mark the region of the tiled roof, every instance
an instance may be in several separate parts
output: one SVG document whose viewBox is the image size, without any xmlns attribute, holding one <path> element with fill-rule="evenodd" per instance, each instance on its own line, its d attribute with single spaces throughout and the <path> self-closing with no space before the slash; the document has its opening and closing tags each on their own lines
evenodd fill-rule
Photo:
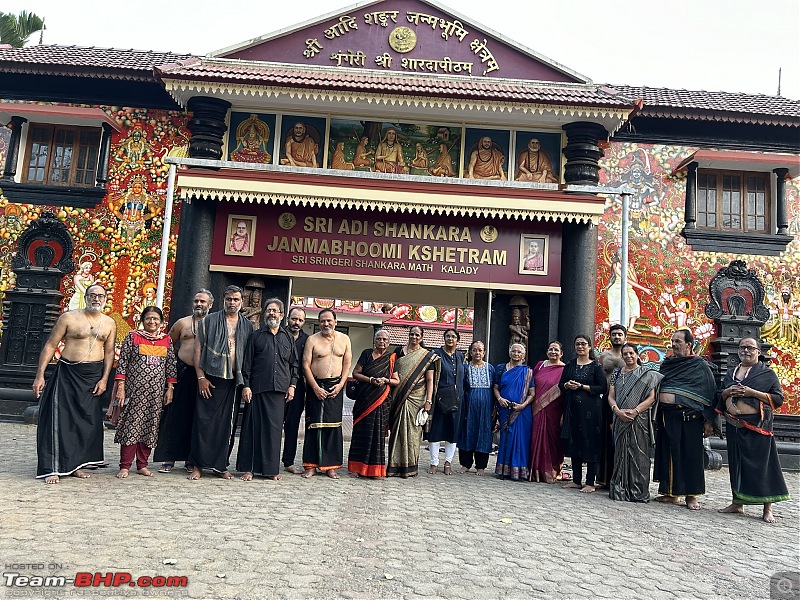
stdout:
<svg viewBox="0 0 800 600">
<path fill-rule="evenodd" d="M 389 93 L 405 95 L 479 99 L 493 101 L 526 102 L 549 104 L 626 108 L 631 106 L 631 102 L 612 91 L 590 84 L 559 83 L 415 73 L 399 73 L 367 69 L 337 68 L 333 67 L 205 58 L 196 62 L 160 68 L 162 79 L 222 82 L 256 86 L 295 87 L 345 91 Z"/>
<path fill-rule="evenodd" d="M 622 85 L 608 85 L 613 89 L 618 91 L 621 96 L 632 102 L 642 100 L 643 106 L 638 115 L 647 116 L 727 121 L 796 126 L 800 126 L 800 102 L 779 96 L 773 96 L 739 93 L 628 86 Z"/>
<path fill-rule="evenodd" d="M 113 77 L 125 79 L 153 79 L 153 71 L 155 67 L 182 63 L 200 58 L 190 54 L 122 49 L 75 46 L 43 45 L 35 45 L 22 48 L 10 48 L 0 47 L 0 72 L 15 72 L 60 75 L 74 75 L 102 77 Z"/>
</svg>

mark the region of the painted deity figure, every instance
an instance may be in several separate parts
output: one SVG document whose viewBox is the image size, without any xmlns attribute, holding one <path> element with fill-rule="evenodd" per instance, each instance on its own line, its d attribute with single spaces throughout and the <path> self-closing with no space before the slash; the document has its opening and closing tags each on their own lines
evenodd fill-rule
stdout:
<svg viewBox="0 0 800 600">
<path fill-rule="evenodd" d="M 284 147 L 285 155 L 280 161 L 282 165 L 316 168 L 319 167 L 317 156 L 319 150 L 319 146 L 312 136 L 308 132 L 306 124 L 297 121 L 293 127 L 292 132 L 287 136 Z"/>
<path fill-rule="evenodd" d="M 367 146 L 369 141 L 369 137 L 362 136 L 359 140 L 354 156 L 353 163 L 355 167 L 372 167 L 372 160 L 369 156 L 374 156 L 374 151 L 367 150 Z"/>
<path fill-rule="evenodd" d="M 450 149 L 446 143 L 441 143 L 439 147 L 439 153 L 435 161 L 434 165 L 429 171 L 430 174 L 437 177 L 454 177 L 457 175 L 454 169 L 452 158 L 450 154 Z"/>
<path fill-rule="evenodd" d="M 501 180 L 506 180 L 507 176 L 504 168 L 505 156 L 489 136 L 484 136 L 479 141 L 475 150 L 471 153 L 466 177 L 470 179 Z"/>
<path fill-rule="evenodd" d="M 144 169 L 149 169 L 153 162 L 153 150 L 146 138 L 145 131 L 138 125 L 132 128 L 128 136 L 120 145 L 115 152 L 114 157 L 115 161 L 120 163 L 130 171 L 136 171 Z"/>
<path fill-rule="evenodd" d="M 399 142 L 396 128 L 391 127 L 386 130 L 384 137 L 378 145 L 375 151 L 375 171 L 385 173 L 408 173 L 408 167 L 406 166 L 401 143 Z"/>
<path fill-rule="evenodd" d="M 538 139 L 532 138 L 528 143 L 527 148 L 519 154 L 517 162 L 517 170 L 515 178 L 517 181 L 521 181 L 541 183 L 557 183 L 558 180 L 553 167 L 552 161 L 548 153 L 542 148 Z"/>
<path fill-rule="evenodd" d="M 415 157 L 411 160 L 410 165 L 413 167 L 423 169 L 427 169 L 429 165 L 429 160 L 427 152 L 421 143 L 416 143 L 415 148 Z"/>
<path fill-rule="evenodd" d="M 86 292 L 95 280 L 91 272 L 93 264 L 89 261 L 85 261 L 80 264 L 79 269 L 73 278 L 74 288 L 74 292 L 69 301 L 67 310 L 78 310 L 86 308 L 85 297 Z"/>
<path fill-rule="evenodd" d="M 344 154 L 344 142 L 337 142 L 335 148 L 331 162 L 331 168 L 339 170 L 354 170 L 355 166 L 353 162 L 347 161 Z"/>
<path fill-rule="evenodd" d="M 611 267 L 612 273 L 606 289 L 609 312 L 609 324 L 620 323 L 621 319 L 622 286 L 621 271 L 621 259 L 618 251 L 614 256 Z M 634 270 L 631 266 L 627 271 L 627 327 L 628 333 L 639 333 L 634 326 L 637 320 L 641 315 L 641 304 L 636 290 L 649 294 L 653 293 L 649 289 L 639 284 Z"/>
<path fill-rule="evenodd" d="M 270 134 L 269 126 L 254 114 L 252 114 L 237 126 L 236 134 L 237 146 L 231 154 L 232 161 L 251 163 L 266 164 L 271 162 L 271 154 L 267 151 Z"/>
<path fill-rule="evenodd" d="M 145 223 L 160 213 L 160 208 L 150 193 L 146 192 L 144 177 L 140 176 L 134 176 L 130 189 L 113 211 L 119 220 L 118 228 L 122 236 L 128 241 L 132 241 L 145 227 Z"/>
</svg>

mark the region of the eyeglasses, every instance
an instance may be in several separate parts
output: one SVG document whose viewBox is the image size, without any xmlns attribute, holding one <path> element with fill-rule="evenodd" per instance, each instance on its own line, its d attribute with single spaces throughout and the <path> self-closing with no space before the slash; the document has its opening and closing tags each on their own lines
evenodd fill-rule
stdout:
<svg viewBox="0 0 800 600">
<path fill-rule="evenodd" d="M 751 346 L 739 346 L 739 351 L 752 352 L 757 352 L 759 349 L 757 347 Z"/>
<path fill-rule="evenodd" d="M 588 343 L 586 342 L 576 342 L 575 345 L 577 347 L 588 346 Z"/>
<path fill-rule="evenodd" d="M 102 299 L 106 297 L 106 295 L 105 294 L 101 294 L 87 293 L 86 298 L 94 300 L 97 299 Z"/>
</svg>

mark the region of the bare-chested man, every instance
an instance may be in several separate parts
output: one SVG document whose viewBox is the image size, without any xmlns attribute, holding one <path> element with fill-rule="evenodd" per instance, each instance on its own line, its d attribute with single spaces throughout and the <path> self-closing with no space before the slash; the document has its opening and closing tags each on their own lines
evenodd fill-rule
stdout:
<svg viewBox="0 0 800 600">
<path fill-rule="evenodd" d="M 89 474 L 80 469 L 84 467 L 95 467 L 103 465 L 103 417 L 99 399 L 105 390 L 113 363 L 116 326 L 114 320 L 102 313 L 108 295 L 102 285 L 94 284 L 85 291 L 86 308 L 62 313 L 41 353 L 38 370 L 32 386 L 34 394 L 40 399 L 37 438 L 38 465 L 36 478 L 43 478 L 47 484 L 59 483 L 61 476 L 71 475 L 80 478 L 88 478 Z M 44 373 L 62 339 L 64 343 L 60 358 L 51 377 L 45 386 Z"/>
<path fill-rule="evenodd" d="M 177 364 L 178 380 L 172 403 L 167 406 L 161 421 L 158 441 L 154 456 L 154 461 L 164 461 L 158 472 L 167 473 L 172 471 L 176 460 L 186 461 L 189 455 L 191 431 L 197 394 L 197 376 L 195 370 L 194 352 L 199 322 L 206 316 L 213 305 L 214 299 L 210 291 L 201 288 L 195 295 L 193 302 L 193 311 L 191 315 L 184 317 L 175 322 L 169 332 L 173 344 L 177 349 Z M 192 469 L 189 461 L 186 465 L 187 470 Z"/>
<path fill-rule="evenodd" d="M 342 466 L 343 456 L 342 417 L 344 390 L 352 360 L 351 342 L 348 336 L 335 330 L 337 319 L 333 310 L 324 309 L 318 315 L 320 332 L 309 337 L 305 346 L 302 363 L 307 385 L 306 404 L 306 428 L 303 454 L 304 478 L 312 477 L 318 468 L 334 479 L 340 478 L 336 470 Z"/>
</svg>

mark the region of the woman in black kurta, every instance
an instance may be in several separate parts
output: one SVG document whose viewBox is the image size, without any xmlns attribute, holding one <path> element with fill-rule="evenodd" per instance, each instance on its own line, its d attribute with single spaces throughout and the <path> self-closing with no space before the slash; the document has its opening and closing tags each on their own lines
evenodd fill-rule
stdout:
<svg viewBox="0 0 800 600">
<path fill-rule="evenodd" d="M 439 460 L 439 450 L 441 442 L 445 442 L 445 454 L 444 473 L 448 475 L 452 474 L 452 463 L 455 454 L 461 422 L 461 411 L 464 395 L 464 382 L 465 368 L 464 355 L 456 349 L 460 336 L 456 330 L 451 328 L 444 331 L 444 346 L 433 351 L 440 357 L 441 365 L 441 372 L 437 388 L 429 432 L 425 435 L 425 439 L 429 441 L 430 461 L 429 473 L 434 474 L 438 470 Z M 452 394 L 455 389 L 456 406 L 445 406 L 441 400 L 446 389 Z"/>
<path fill-rule="evenodd" d="M 607 381 L 602 367 L 595 359 L 589 336 L 581 334 L 575 338 L 575 351 L 577 356 L 565 366 L 559 383 L 560 389 L 565 392 L 565 411 L 561 437 L 566 441 L 573 468 L 573 481 L 564 487 L 580 488 L 581 492 L 590 493 L 595 491 L 594 483 L 605 433 L 602 428 L 603 397 L 607 391 Z M 587 463 L 587 473 L 585 485 L 581 486 L 583 462 Z"/>
</svg>

